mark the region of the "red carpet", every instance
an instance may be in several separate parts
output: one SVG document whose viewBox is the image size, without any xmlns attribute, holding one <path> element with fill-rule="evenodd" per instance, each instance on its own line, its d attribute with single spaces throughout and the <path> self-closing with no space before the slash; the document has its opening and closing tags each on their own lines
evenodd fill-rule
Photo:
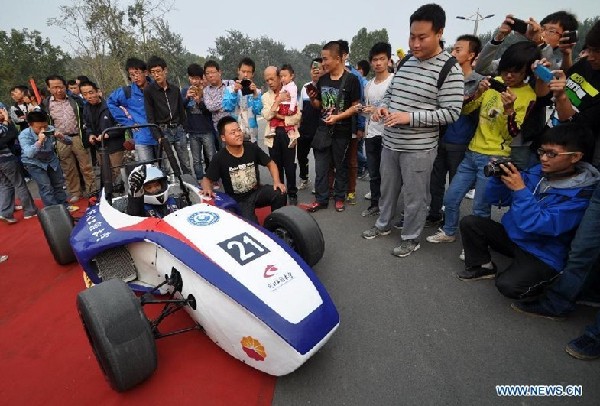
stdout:
<svg viewBox="0 0 600 406">
<path fill-rule="evenodd" d="M 225 353 L 201 332 L 193 332 L 157 340 L 158 368 L 150 379 L 127 393 L 121 394 L 113 391 L 105 380 L 89 345 L 75 307 L 75 299 L 78 292 L 84 288 L 81 269 L 77 264 L 65 267 L 56 265 L 48 248 L 37 219 L 22 220 L 22 211 L 14 216 L 21 221 L 13 225 L 0 223 L 0 254 L 9 254 L 9 259 L 0 265 L 0 366 L 0 403 L 7 405 L 75 405 L 98 404 L 108 405 L 169 403 L 185 405 L 269 405 L 273 397 L 275 378 L 251 368 Z M 162 330 L 191 325 L 191 320 L 185 311 L 168 318 Z"/>
</svg>

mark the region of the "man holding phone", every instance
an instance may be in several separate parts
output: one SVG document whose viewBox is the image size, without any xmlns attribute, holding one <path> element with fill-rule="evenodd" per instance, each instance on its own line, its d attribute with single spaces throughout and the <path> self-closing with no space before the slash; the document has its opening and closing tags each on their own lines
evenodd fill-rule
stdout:
<svg viewBox="0 0 600 406">
<path fill-rule="evenodd" d="M 300 107 L 302 114 L 299 129 L 300 136 L 297 142 L 297 157 L 299 168 L 299 175 L 301 180 L 298 189 L 301 190 L 305 189 L 310 185 L 309 170 L 309 162 L 308 158 L 311 148 L 311 143 L 319 123 L 319 119 L 320 111 L 314 108 L 311 103 L 308 94 L 310 92 L 317 92 L 316 84 L 323 73 L 322 64 L 322 58 L 319 57 L 312 60 L 310 70 L 311 81 L 307 83 L 302 87 L 301 94 L 301 102 Z"/>
<path fill-rule="evenodd" d="M 475 66 L 476 71 L 485 75 L 492 75 L 496 73 L 499 59 L 495 59 L 498 49 L 505 39 L 513 32 L 520 37 L 518 41 L 531 40 L 541 47 L 541 53 L 551 64 L 551 69 L 568 69 L 572 63 L 572 49 L 576 43 L 568 42 L 575 34 L 579 23 L 574 15 L 565 11 L 558 11 L 543 18 L 539 24 L 533 17 L 527 20 L 520 19 L 511 14 L 507 15 L 492 40 L 485 45 L 480 53 Z"/>
</svg>

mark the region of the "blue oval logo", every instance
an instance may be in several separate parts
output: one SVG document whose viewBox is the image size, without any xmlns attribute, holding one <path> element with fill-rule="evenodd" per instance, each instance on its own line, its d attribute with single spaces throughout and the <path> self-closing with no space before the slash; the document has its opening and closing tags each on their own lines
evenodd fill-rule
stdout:
<svg viewBox="0 0 600 406">
<path fill-rule="evenodd" d="M 197 212 L 190 215 L 187 220 L 191 224 L 195 226 L 208 226 L 214 224 L 219 221 L 219 216 L 218 214 L 206 211 L 200 211 L 202 212 Z"/>
</svg>

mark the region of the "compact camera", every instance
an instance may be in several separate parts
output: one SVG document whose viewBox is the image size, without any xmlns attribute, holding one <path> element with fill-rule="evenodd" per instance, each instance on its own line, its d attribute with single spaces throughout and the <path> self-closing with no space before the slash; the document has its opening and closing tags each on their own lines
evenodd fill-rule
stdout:
<svg viewBox="0 0 600 406">
<path fill-rule="evenodd" d="M 49 130 L 44 130 L 43 133 L 45 136 L 53 136 L 55 133 L 55 129 L 51 129 Z"/>
<path fill-rule="evenodd" d="M 489 162 L 483 169 L 484 175 L 487 177 L 496 177 L 498 178 L 505 174 L 504 170 L 499 166 L 502 164 L 507 167 L 512 162 L 510 158 L 499 158 Z"/>
</svg>

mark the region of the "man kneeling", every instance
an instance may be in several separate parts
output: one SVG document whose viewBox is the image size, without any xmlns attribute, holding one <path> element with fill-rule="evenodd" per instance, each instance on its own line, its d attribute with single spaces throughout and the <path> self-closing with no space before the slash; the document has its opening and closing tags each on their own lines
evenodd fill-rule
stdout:
<svg viewBox="0 0 600 406">
<path fill-rule="evenodd" d="M 591 136 L 587 128 L 575 123 L 566 123 L 548 130 L 541 137 L 541 147 L 537 150 L 541 163 L 521 174 L 512 163 L 500 164 L 501 175 L 490 180 L 486 189 L 486 198 L 490 204 L 511 207 L 499 223 L 487 218 L 468 216 L 461 219 L 460 228 L 465 254 L 466 269 L 458 274 L 460 280 L 490 279 L 496 277 L 496 286 L 501 293 L 512 298 L 521 298 L 539 293 L 542 287 L 556 277 L 564 266 L 570 243 L 588 205 L 594 186 L 600 179 L 600 173 L 591 165 L 581 161 Z M 498 271 L 490 256 L 489 248 L 514 259 L 506 269 Z"/>
<path fill-rule="evenodd" d="M 287 200 L 285 185 L 281 183 L 277 166 L 266 153 L 254 143 L 244 141 L 244 135 L 235 119 L 227 115 L 218 121 L 217 128 L 225 147 L 218 152 L 210 162 L 209 167 L 202 181 L 202 194 L 207 197 L 215 197 L 212 188 L 213 182 L 221 180 L 226 193 L 237 202 L 241 210 L 241 216 L 248 220 L 257 223 L 255 208 L 260 207 L 270 206 L 273 211 L 285 205 Z M 267 167 L 273 179 L 273 185 L 259 185 L 259 165 Z"/>
</svg>

